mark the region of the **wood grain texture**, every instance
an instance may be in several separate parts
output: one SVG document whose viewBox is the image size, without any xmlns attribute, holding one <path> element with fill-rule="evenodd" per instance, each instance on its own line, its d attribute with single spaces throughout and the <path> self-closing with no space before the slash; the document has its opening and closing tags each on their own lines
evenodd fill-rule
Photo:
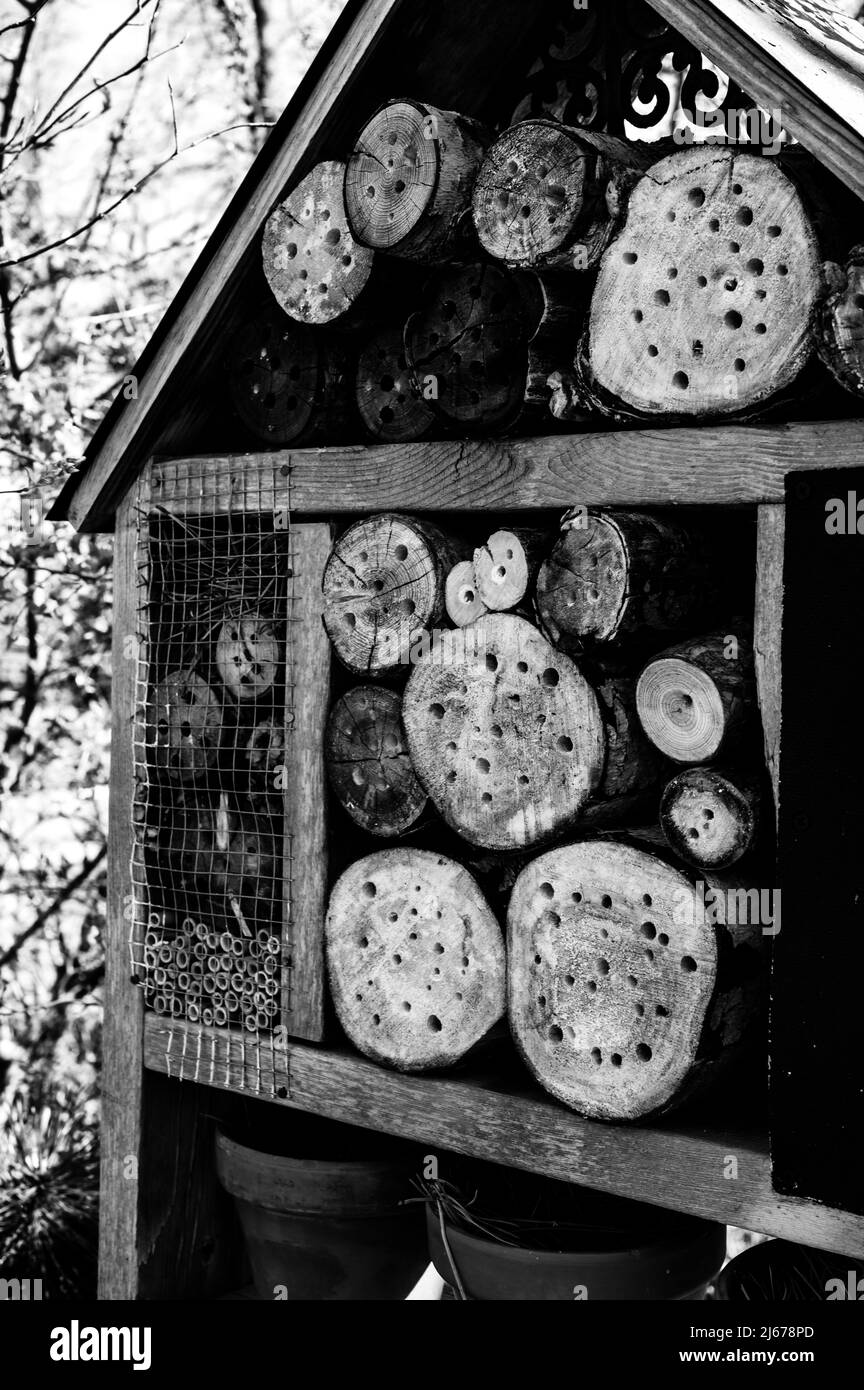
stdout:
<svg viewBox="0 0 864 1390">
<path fill-rule="evenodd" d="M 783 478 L 789 472 L 811 468 L 856 466 L 864 446 L 864 419 L 755 427 L 734 426 L 610 432 L 553 438 L 420 442 L 409 444 L 159 460 L 153 476 L 154 494 L 171 514 L 193 514 L 199 510 L 257 509 L 259 490 L 242 476 L 260 469 L 262 506 L 288 504 L 288 470 L 294 514 L 367 512 L 386 509 L 436 511 L 500 508 L 514 511 L 545 507 L 596 506 L 731 505 L 784 502 Z M 201 474 L 200 495 L 169 501 L 184 473 Z M 274 490 L 273 473 L 281 463 L 286 481 Z"/>
<path fill-rule="evenodd" d="M 785 508 L 779 505 L 762 505 L 757 510 L 757 560 L 753 650 L 757 698 L 761 716 L 765 753 L 772 786 L 775 819 L 779 814 L 780 796 L 780 758 L 782 705 L 781 638 L 783 615 Z"/>
<path fill-rule="evenodd" d="M 101 1141 L 99 1264 L 99 1299 L 131 1299 L 137 1296 L 137 1237 L 140 1133 L 143 1058 L 142 1035 L 143 1003 L 140 990 L 130 981 L 129 922 L 123 912 L 132 892 L 130 868 L 133 849 L 132 812 L 133 796 L 133 732 L 137 699 L 137 660 L 129 658 L 129 637 L 139 634 L 138 595 L 136 584 L 136 488 L 118 509 L 114 553 L 114 607 L 112 653 L 112 732 L 109 803 L 109 837 L 104 1000 Z"/>
<path fill-rule="evenodd" d="M 332 530 L 327 523 L 299 524 L 292 529 L 291 554 L 293 573 L 286 645 L 286 708 L 284 806 L 285 858 L 283 900 L 283 1018 L 291 1035 L 318 1041 L 324 1033 L 324 928 L 327 863 L 326 818 L 327 785 L 324 758 L 324 733 L 330 698 L 330 647 L 321 619 L 321 578 L 332 543 Z"/>
<path fill-rule="evenodd" d="M 429 1144 L 429 1151 L 450 1150 L 659 1205 L 851 1255 L 864 1254 L 864 1218 L 772 1192 L 765 1135 L 721 1127 L 669 1126 L 612 1127 L 576 1117 L 527 1083 L 507 1086 L 499 1077 L 475 1073 L 458 1077 L 414 1077 L 386 1070 L 354 1054 L 291 1044 L 277 1052 L 264 1043 L 246 1042 L 226 1030 L 185 1027 L 189 1040 L 182 1052 L 174 1039 L 170 1064 L 171 1076 L 193 1077 L 197 1061 L 199 1078 L 218 1088 L 236 1089 L 259 1081 L 277 1096 L 276 1103 Z M 148 1017 L 145 1038 L 146 1067 L 166 1072 L 166 1054 L 172 1030 L 161 1020 Z M 728 1156 L 738 1159 L 738 1179 L 726 1179 Z"/>
</svg>

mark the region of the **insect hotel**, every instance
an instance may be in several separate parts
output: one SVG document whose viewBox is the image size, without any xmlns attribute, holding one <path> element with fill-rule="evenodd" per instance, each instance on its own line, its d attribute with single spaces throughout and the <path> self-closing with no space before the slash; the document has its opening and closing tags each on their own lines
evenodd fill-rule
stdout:
<svg viewBox="0 0 864 1390">
<path fill-rule="evenodd" d="M 859 881 L 862 753 L 852 722 L 864 503 L 864 29 L 818 0 L 622 0 L 587 6 L 525 0 L 351 0 L 136 367 L 137 399 L 115 401 L 53 512 L 81 530 L 114 532 L 114 708 L 104 1047 L 101 1276 L 103 1297 L 220 1297 L 244 1281 L 232 1207 L 217 1178 L 213 1131 L 259 1105 L 288 1129 L 301 1111 L 412 1141 L 421 1155 L 460 1154 L 854 1257 L 864 1255 L 864 1206 L 854 1129 L 863 1091 L 858 1026 L 864 957 Z"/>
</svg>

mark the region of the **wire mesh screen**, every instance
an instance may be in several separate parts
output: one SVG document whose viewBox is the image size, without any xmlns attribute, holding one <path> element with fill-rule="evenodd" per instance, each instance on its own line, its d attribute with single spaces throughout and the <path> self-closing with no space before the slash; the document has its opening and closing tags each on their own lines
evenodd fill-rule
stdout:
<svg viewBox="0 0 864 1390">
<path fill-rule="evenodd" d="M 203 480 L 187 468 L 179 488 L 155 507 L 142 489 L 138 511 L 138 587 L 141 628 L 137 649 L 138 724 L 134 744 L 132 967 L 148 1009 L 167 1018 L 272 1036 L 291 1003 L 292 946 L 282 929 L 290 914 L 283 898 L 291 881 L 291 842 L 283 818 L 287 745 L 293 726 L 291 640 L 294 594 L 290 513 L 268 499 L 237 493 L 237 504 L 208 511 L 202 503 Z"/>
</svg>

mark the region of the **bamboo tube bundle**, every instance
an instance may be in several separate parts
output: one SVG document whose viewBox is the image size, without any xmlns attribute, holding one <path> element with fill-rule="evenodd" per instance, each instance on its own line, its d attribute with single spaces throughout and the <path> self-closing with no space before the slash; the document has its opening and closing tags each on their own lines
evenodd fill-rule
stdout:
<svg viewBox="0 0 864 1390">
<path fill-rule="evenodd" d="M 815 233 L 796 189 L 775 161 L 713 146 L 683 150 L 654 164 L 634 186 L 620 233 L 604 252 L 594 289 L 587 331 L 575 358 L 575 379 L 569 384 L 578 410 L 597 409 L 615 418 L 712 416 L 754 411 L 789 387 L 811 357 L 814 345 L 812 326 L 824 283 Z"/>
<path fill-rule="evenodd" d="M 469 626 L 489 611 L 478 595 L 473 560 L 462 560 L 452 567 L 448 573 L 445 585 L 445 603 L 447 614 L 454 626 L 461 627 Z"/>
<path fill-rule="evenodd" d="M 639 678 L 636 694 L 639 717 L 646 734 L 663 754 L 677 762 L 693 764 L 708 762 L 735 749 L 753 732 L 755 713 L 755 689 L 752 648 L 748 641 L 715 632 L 665 651 L 646 666 Z"/>
<path fill-rule="evenodd" d="M 280 660 L 280 646 L 273 621 L 255 606 L 246 604 L 241 610 L 227 614 L 219 629 L 216 642 L 215 661 L 220 678 L 232 699 L 238 703 L 252 702 L 259 699 L 272 689 L 278 673 Z"/>
<path fill-rule="evenodd" d="M 394 514 L 381 514 L 353 524 L 335 543 L 323 574 L 324 626 L 337 654 L 348 670 L 359 675 L 378 676 L 410 664 L 412 648 L 428 639 L 428 631 L 443 620 L 446 576 L 459 555 L 456 544 L 430 523 Z"/>
<path fill-rule="evenodd" d="M 326 953 L 331 991 L 340 1023 L 353 1043 L 372 1059 L 405 1071 L 423 1071 L 451 1065 L 486 1034 L 504 1012 L 505 962 L 501 931 L 474 879 L 463 866 L 443 856 L 415 849 L 388 849 L 356 862 L 341 876 L 331 893 L 325 928 Z"/>
<path fill-rule="evenodd" d="M 198 779 L 214 765 L 217 757 L 222 730 L 223 714 L 219 699 L 210 686 L 192 669 L 172 671 L 153 688 L 147 708 L 146 729 L 147 746 L 157 771 L 163 772 L 173 781 L 189 783 Z"/>
<path fill-rule="evenodd" d="M 844 265 L 828 262 L 825 267 L 829 292 L 820 310 L 818 329 L 818 347 L 821 359 L 844 388 L 859 396 L 864 396 L 864 244 L 852 247 Z"/>
<path fill-rule="evenodd" d="M 412 101 L 390 101 L 373 114 L 358 137 L 345 171 L 345 205 L 352 234 L 362 245 L 425 264 L 440 264 L 458 254 L 464 247 L 464 223 L 470 216 L 471 192 L 490 135 L 477 122 L 453 112 Z"/>
<path fill-rule="evenodd" d="M 423 439 L 430 435 L 436 417 L 417 389 L 406 362 L 402 329 L 390 326 L 377 330 L 367 341 L 359 354 L 354 380 L 354 394 L 359 415 L 370 436 L 382 442 L 396 443 Z"/>
<path fill-rule="evenodd" d="M 668 1108 L 711 1079 L 741 1051 L 751 1024 L 758 1019 L 762 993 L 761 926 L 725 911 L 717 912 L 701 887 L 654 855 L 614 841 L 594 840 L 559 847 L 535 859 L 517 879 L 508 909 L 508 1008 L 513 1036 L 533 1075 L 551 1094 L 585 1116 L 606 1120 L 634 1120 Z"/>
<path fill-rule="evenodd" d="M 573 824 L 602 779 L 605 754 L 604 725 L 596 695 L 573 663 L 552 647 L 531 624 L 511 614 L 490 614 L 474 627 L 441 631 L 428 654 L 417 661 L 403 696 L 403 716 L 414 770 L 443 818 L 470 843 L 492 849 L 516 849 L 541 841 Z"/>
<path fill-rule="evenodd" d="M 352 308 L 370 277 L 375 253 L 358 243 L 350 232 L 344 199 L 345 165 L 334 160 L 317 164 L 270 214 L 265 225 L 262 243 L 263 270 L 277 303 L 292 318 L 304 324 L 321 325 L 335 321 Z"/>
<path fill-rule="evenodd" d="M 554 644 L 573 654 L 683 630 L 697 612 L 709 608 L 713 597 L 703 538 L 692 529 L 666 519 L 635 512 L 577 508 L 565 514 L 557 543 L 540 566 L 536 587 L 536 606 L 542 629 Z"/>
<path fill-rule="evenodd" d="M 570 128 L 557 121 L 534 119 L 521 122 L 502 133 L 485 155 L 475 186 L 472 203 L 478 239 L 488 253 L 512 267 L 568 268 L 583 271 L 595 266 L 613 233 L 624 193 L 651 161 L 650 154 L 615 137 L 591 131 Z"/>
<path fill-rule="evenodd" d="M 380 836 L 398 836 L 415 826 L 426 806 L 427 797 L 413 770 L 401 717 L 402 698 L 393 690 L 361 685 L 350 690 L 338 700 L 331 711 L 325 735 L 325 756 L 330 784 L 338 800 L 355 822 L 368 832 Z"/>
<path fill-rule="evenodd" d="M 754 845 L 760 821 L 760 799 L 757 779 L 745 771 L 693 766 L 679 773 L 665 786 L 660 805 L 660 826 L 670 847 L 685 861 L 705 870 L 723 870 L 738 862 Z"/>
<path fill-rule="evenodd" d="M 543 532 L 526 529 L 498 529 L 489 536 L 484 545 L 474 551 L 473 568 L 477 596 L 488 611 L 499 612 L 516 608 L 527 598 L 536 578 L 543 556 L 548 548 L 548 538 Z"/>
</svg>

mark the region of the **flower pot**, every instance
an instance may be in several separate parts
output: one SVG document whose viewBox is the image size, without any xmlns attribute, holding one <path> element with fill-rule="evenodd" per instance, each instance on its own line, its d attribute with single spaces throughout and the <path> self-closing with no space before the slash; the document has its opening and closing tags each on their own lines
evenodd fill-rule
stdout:
<svg viewBox="0 0 864 1390">
<path fill-rule="evenodd" d="M 864 1294 L 864 1261 L 850 1257 L 814 1249 L 784 1240 L 769 1240 L 746 1248 L 727 1264 L 717 1281 L 716 1296 L 719 1301 L 753 1302 L 798 1301 L 812 1302 L 856 1300 Z"/>
<path fill-rule="evenodd" d="M 241 1223 L 257 1292 L 262 1299 L 278 1298 L 296 1301 L 359 1300 L 401 1300 L 410 1292 L 428 1262 L 422 1222 L 415 1208 L 398 1205 L 410 1194 L 411 1165 L 403 1159 L 318 1159 L 259 1152 L 218 1132 L 216 1142 L 217 1173 L 222 1186 L 232 1195 Z"/>
<path fill-rule="evenodd" d="M 466 1232 L 444 1218 L 447 1251 L 436 1206 L 427 1206 L 427 1227 L 431 1260 L 446 1282 L 458 1288 L 460 1279 L 467 1298 L 481 1301 L 664 1300 L 701 1300 L 723 1264 L 726 1242 L 726 1226 L 670 1214 L 668 1224 L 661 1221 L 651 1235 L 634 1228 L 629 1242 L 621 1232 L 586 1234 L 583 1249 L 560 1251 L 507 1245 Z"/>
</svg>

